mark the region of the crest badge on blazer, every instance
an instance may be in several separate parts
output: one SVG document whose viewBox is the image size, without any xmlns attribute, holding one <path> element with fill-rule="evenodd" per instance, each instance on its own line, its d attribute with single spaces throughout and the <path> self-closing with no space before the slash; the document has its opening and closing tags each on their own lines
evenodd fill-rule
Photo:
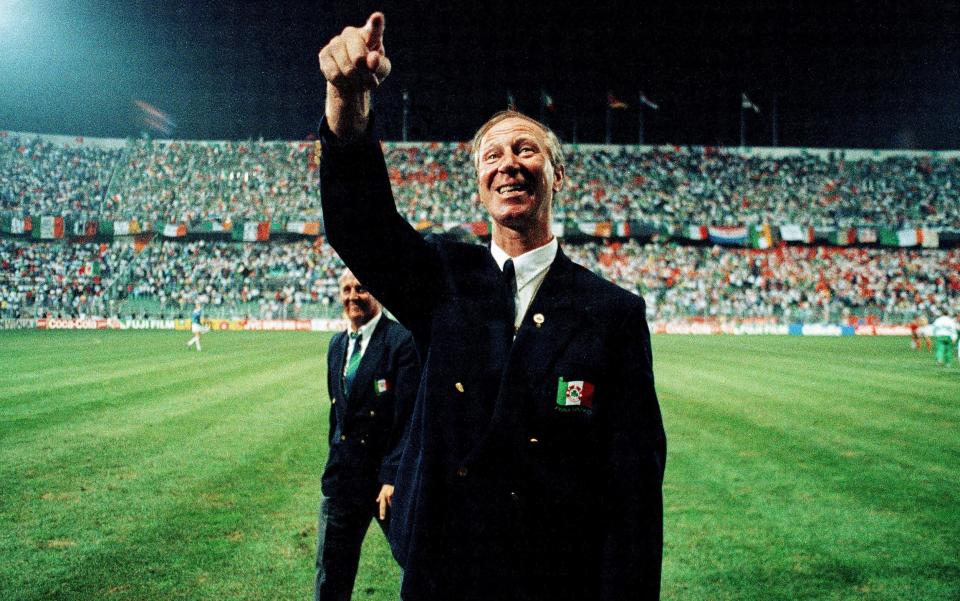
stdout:
<svg viewBox="0 0 960 601">
<path fill-rule="evenodd" d="M 593 410 L 594 385 L 588 381 L 580 380 L 567 380 L 561 376 L 558 380 L 556 403 L 558 409 L 564 411 L 578 411 L 589 412 Z"/>
<path fill-rule="evenodd" d="M 376 395 L 380 395 L 385 393 L 389 391 L 393 388 L 393 384 L 390 380 L 386 379 L 379 379 L 374 381 L 374 391 Z"/>
</svg>

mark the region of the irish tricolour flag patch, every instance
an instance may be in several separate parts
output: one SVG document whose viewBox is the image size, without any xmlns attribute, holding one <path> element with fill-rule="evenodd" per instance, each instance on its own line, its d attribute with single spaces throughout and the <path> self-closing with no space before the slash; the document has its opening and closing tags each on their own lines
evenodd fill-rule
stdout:
<svg viewBox="0 0 960 601">
<path fill-rule="evenodd" d="M 593 384 L 581 380 L 567 381 L 561 377 L 558 382 L 557 399 L 557 405 L 563 407 L 569 407 L 578 406 L 592 409 L 594 388 Z"/>
</svg>

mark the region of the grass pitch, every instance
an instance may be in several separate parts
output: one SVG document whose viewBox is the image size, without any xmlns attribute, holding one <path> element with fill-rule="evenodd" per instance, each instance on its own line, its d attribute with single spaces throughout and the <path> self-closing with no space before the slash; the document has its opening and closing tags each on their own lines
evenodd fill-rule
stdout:
<svg viewBox="0 0 960 601">
<path fill-rule="evenodd" d="M 204 337 L 203 353 L 185 349 L 186 332 L 28 332 L 0 332 L 0 598 L 5 600 L 88 599 L 310 599 L 320 472 L 325 461 L 327 420 L 324 352 L 330 335 L 302 333 L 213 333 Z M 663 598 L 673 600 L 914 599 L 960 599 L 960 497 L 956 475 L 960 462 L 960 368 L 938 369 L 929 353 L 912 352 L 905 338 L 655 337 L 655 373 L 668 436 Z M 399 572 L 375 526 L 366 542 L 354 599 L 397 600 Z"/>
</svg>

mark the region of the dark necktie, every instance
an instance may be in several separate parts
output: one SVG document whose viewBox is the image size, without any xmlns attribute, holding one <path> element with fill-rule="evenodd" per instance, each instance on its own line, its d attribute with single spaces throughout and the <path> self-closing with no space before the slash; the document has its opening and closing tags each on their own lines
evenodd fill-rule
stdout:
<svg viewBox="0 0 960 601">
<path fill-rule="evenodd" d="M 344 394 L 348 395 L 360 363 L 361 357 L 361 352 L 362 334 L 359 332 L 351 332 L 349 335 L 350 339 L 353 340 L 353 348 L 348 360 L 344 376 Z"/>
<path fill-rule="evenodd" d="M 512 259 L 507 259 L 503 266 L 502 278 L 504 286 L 507 292 L 506 297 L 507 306 L 509 310 L 510 323 L 511 327 L 509 331 L 513 332 L 516 314 L 515 297 L 516 284 L 515 269 Z"/>
</svg>

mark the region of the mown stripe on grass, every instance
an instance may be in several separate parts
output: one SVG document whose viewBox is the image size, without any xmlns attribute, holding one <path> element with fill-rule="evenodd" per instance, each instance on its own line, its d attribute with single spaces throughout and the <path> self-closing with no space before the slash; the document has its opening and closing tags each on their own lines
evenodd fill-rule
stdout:
<svg viewBox="0 0 960 601">
<path fill-rule="evenodd" d="M 942 563 L 956 543 L 955 537 L 942 535 L 952 516 L 949 506 L 929 507 L 927 498 L 914 498 L 914 503 L 898 507 L 897 492 L 911 489 L 894 474 L 872 471 L 862 474 L 855 462 L 832 463 L 820 449 L 764 435 L 745 420 L 742 428 L 731 428 L 725 420 L 717 420 L 721 427 L 699 420 L 675 435 L 668 467 L 667 488 L 667 574 L 675 568 L 670 555 L 682 557 L 684 573 L 702 583 L 698 597 L 709 598 L 709 589 L 732 591 L 769 587 L 770 599 L 801 598 L 804 588 L 815 587 L 819 598 L 857 594 L 846 588 L 888 575 L 892 548 L 913 549 L 910 561 L 947 576 L 957 572 L 957 563 Z M 872 481 L 891 489 L 887 498 L 869 498 L 856 492 L 859 486 Z M 934 525 L 914 518 L 913 510 L 918 506 L 927 506 L 926 517 L 936 516 Z M 846 575 L 819 571 L 818 566 L 847 566 Z M 715 598 L 739 598 L 728 593 Z M 814 597 L 808 589 L 805 598 Z"/>
<path fill-rule="evenodd" d="M 179 563 L 191 563 L 191 548 L 200 532 L 217 533 L 200 554 L 197 570 L 209 563 L 207 556 L 222 556 L 226 562 L 240 540 L 230 540 L 230 534 L 244 531 L 242 525 L 253 516 L 288 500 L 290 486 L 316 488 L 321 461 L 314 435 L 323 421 L 321 414 L 314 419 L 303 419 L 313 408 L 309 399 L 263 401 L 254 415 L 234 415 L 200 434 L 194 444 L 167 444 L 160 454 L 127 465 L 139 476 L 125 482 L 97 481 L 76 508 L 86 522 L 109 523 L 109 535 L 98 538 L 89 523 L 81 523 L 71 528 L 68 515 L 61 516 L 65 523 L 53 524 L 50 531 L 64 537 L 94 536 L 71 550 L 76 579 L 89 580 L 83 571 L 107 563 L 105 574 L 124 573 L 130 561 L 130 549 L 152 549 L 160 543 L 163 548 L 133 563 L 134 575 L 163 577 L 148 565 L 145 572 L 138 572 L 144 561 L 162 563 L 169 553 L 175 553 Z M 50 524 L 52 515 L 40 515 L 34 528 L 41 529 Z M 219 447 L 221 459 L 211 460 L 205 450 L 209 447 Z M 62 590 L 77 590 L 67 577 Z M 114 549 L 106 554 L 100 550 L 106 546 Z M 315 503 L 305 510 L 312 516 Z M 119 514 L 117 508 L 127 508 Z"/>
<path fill-rule="evenodd" d="M 114 456 L 117 463 L 127 464 L 140 458 L 154 455 L 173 440 L 181 451 L 188 450 L 191 438 L 226 424 L 242 422 L 257 436 L 257 426 L 270 433 L 270 424 L 257 421 L 256 407 L 269 399 L 274 399 L 284 383 L 289 383 L 297 373 L 302 373 L 312 359 L 288 362 L 265 373 L 252 372 L 208 388 L 198 395 L 198 389 L 178 389 L 150 404 L 126 407 L 97 419 L 86 419 L 74 424 L 56 425 L 32 442 L 0 450 L 0 470 L 7 471 L 6 466 L 16 466 L 19 471 L 50 464 L 62 470 L 76 470 L 78 475 L 89 475 L 88 466 Z M 248 415 L 240 411 L 244 407 L 255 410 Z"/>
<path fill-rule="evenodd" d="M 20 411 L 6 404 L 1 425 L 36 408 L 37 418 L 42 418 L 45 412 L 69 412 L 86 402 L 125 399 L 150 399 L 161 389 L 171 389 L 196 390 L 199 395 L 205 394 L 209 381 L 228 380 L 245 370 L 249 373 L 255 373 L 272 365 L 279 366 L 288 361 L 312 358 L 316 361 L 312 367 L 320 371 L 322 367 L 322 350 L 283 354 L 278 354 L 276 349 L 262 347 L 226 355 L 205 354 L 199 357 L 181 354 L 176 365 L 139 360 L 131 363 L 131 368 L 107 371 L 97 376 L 96 386 L 86 386 L 84 381 L 80 386 L 50 384 L 47 389 L 49 393 L 47 399 L 34 399 Z M 86 371 L 82 366 L 76 369 L 80 372 Z M 310 383 L 311 379 L 304 379 L 304 383 Z"/>
</svg>

